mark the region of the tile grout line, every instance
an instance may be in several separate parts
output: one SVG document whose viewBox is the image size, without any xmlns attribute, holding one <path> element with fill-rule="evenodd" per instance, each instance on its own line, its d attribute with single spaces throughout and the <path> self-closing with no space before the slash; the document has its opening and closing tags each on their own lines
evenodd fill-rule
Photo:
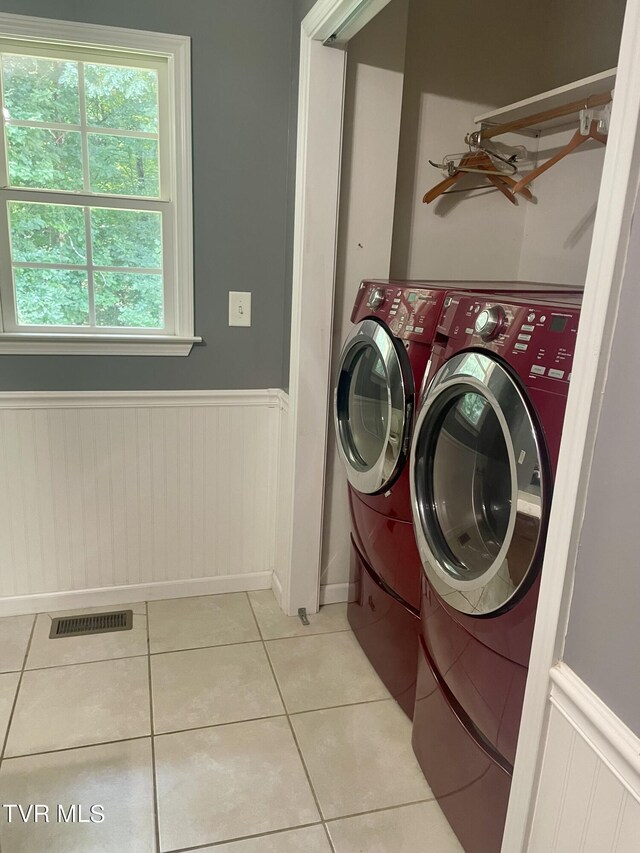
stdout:
<svg viewBox="0 0 640 853">
<path fill-rule="evenodd" d="M 306 823 L 286 828 L 271 830 L 261 833 L 241 836 L 237 836 L 212 843 L 207 843 L 200 845 L 183 848 L 173 848 L 163 853 L 188 853 L 212 849 L 230 844 L 247 840 L 251 840 L 274 836 L 297 830 L 306 829 L 322 825 L 322 821 L 318 820 L 310 823 Z"/>
<path fill-rule="evenodd" d="M 34 615 L 32 624 L 23 660 L 22 666 L 17 683 L 13 702 L 7 725 L 7 727 L 0 753 L 0 767 L 5 759 L 5 754 L 8 742 L 10 730 L 12 725 L 24 674 L 27 660 L 29 654 L 37 620 L 37 615 Z"/>
<path fill-rule="evenodd" d="M 77 750 L 90 749 L 96 747 L 100 747 L 148 739 L 150 734 L 140 734 L 134 736 L 112 740 L 95 742 L 84 744 L 79 744 L 72 746 L 29 753 L 22 753 L 14 755 L 5 755 L 3 761 L 9 761 L 46 755 L 50 755 Z"/>
<path fill-rule="evenodd" d="M 283 706 L 285 710 L 285 716 L 305 774 L 320 818 L 331 849 L 334 853 L 336 852 L 324 820 L 324 815 L 308 769 L 305 761 L 292 723 L 290 717 L 279 682 L 265 643 L 257 616 L 256 616 L 250 596 L 246 593 L 250 608 L 258 631 L 261 638 L 265 655 Z"/>
<path fill-rule="evenodd" d="M 410 806 L 436 802 L 435 796 L 428 798 L 424 798 L 407 802 L 372 809 L 368 809 L 360 812 L 355 812 L 330 818 L 325 819 L 324 823 L 335 823 L 343 820 L 391 811 L 401 809 Z"/>
<path fill-rule="evenodd" d="M 59 669 L 77 666 L 82 666 L 100 663 L 106 663 L 118 660 L 128 660 L 148 657 L 148 653 L 143 653 L 141 654 L 135 654 L 110 658 L 105 658 L 94 660 L 80 661 L 68 663 L 55 664 L 48 666 L 34 667 L 25 669 L 25 672 L 41 672 L 55 669 Z"/>
<path fill-rule="evenodd" d="M 213 843 L 209 842 L 201 845 L 183 848 L 173 848 L 163 853 L 189 853 L 211 848 L 211 849 L 246 840 L 259 839 L 322 825 L 328 835 L 327 823 L 336 823 L 344 820 L 376 814 L 383 812 L 391 812 L 411 806 L 436 802 L 434 798 L 414 800 L 409 802 L 351 813 L 308 823 L 272 830 L 266 832 L 242 836 L 236 836 Z M 332 852 L 335 850 L 329 836 Z"/>
<path fill-rule="evenodd" d="M 32 624 L 23 659 L 17 682 L 10 714 L 7 722 L 7 726 L 0 753 L 0 770 L 3 764 L 10 731 L 12 725 L 19 694 L 25 670 L 27 658 L 29 654 L 37 620 L 37 615 L 34 614 Z"/>
<path fill-rule="evenodd" d="M 148 602 L 145 602 L 146 614 L 146 628 L 147 650 L 148 674 L 149 696 L 151 756 L 151 761 L 153 793 L 154 825 L 156 852 L 160 853 L 159 815 L 157 785 L 154 727 L 153 696 L 150 645 L 149 616 L 149 611 Z"/>
</svg>

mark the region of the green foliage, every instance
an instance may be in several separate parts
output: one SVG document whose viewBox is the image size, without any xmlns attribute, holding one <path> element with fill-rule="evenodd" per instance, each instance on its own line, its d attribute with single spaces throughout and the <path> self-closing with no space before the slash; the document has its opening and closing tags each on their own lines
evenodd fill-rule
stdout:
<svg viewBox="0 0 640 853">
<path fill-rule="evenodd" d="M 146 275 L 142 274 L 95 272 L 95 297 L 96 323 L 100 326 L 157 328 L 163 326 L 163 300 L 162 277 L 158 275 Z"/>
<path fill-rule="evenodd" d="M 12 257 L 14 262 L 86 264 L 85 226 L 84 211 L 82 207 L 74 206 L 9 202 L 9 212 L 12 241 Z"/>
<path fill-rule="evenodd" d="M 14 120 L 24 120 L 70 124 L 80 124 L 80 110 L 78 88 L 78 64 L 74 62 L 5 54 L 2 58 L 4 101 L 9 117 Z"/>
<path fill-rule="evenodd" d="M 78 270 L 14 267 L 14 277 L 18 322 L 24 325 L 86 326 L 89 322 L 89 300 L 85 208 L 76 204 L 44 204 L 12 201 L 9 205 L 13 263 L 78 264 Z M 129 267 L 131 272 L 93 271 L 96 324 L 100 326 L 158 328 L 163 326 L 163 276 L 138 273 L 135 268 L 162 269 L 162 214 L 154 212 L 90 207 L 92 261 L 95 266 Z M 11 120 L 78 125 L 80 121 L 79 63 L 6 54 L 2 56 L 4 102 Z M 89 127 L 158 133 L 158 84 L 156 71 L 88 63 L 84 64 L 86 116 Z M 84 192 L 81 134 L 75 130 L 6 125 L 10 182 L 12 186 Z M 111 195 L 159 196 L 158 140 L 105 133 L 88 133 L 90 192 Z"/>
<path fill-rule="evenodd" d="M 48 269 L 14 268 L 14 275 L 18 320 L 19 325 L 67 325 L 78 326 L 87 325 L 89 321 L 87 274 L 82 271 Z"/>
<path fill-rule="evenodd" d="M 90 126 L 141 131 L 156 133 L 158 129 L 158 106 L 157 73 L 150 70 L 91 64 L 84 65 L 87 121 Z"/>
<path fill-rule="evenodd" d="M 92 208 L 91 213 L 91 229 L 94 264 L 98 266 L 109 266 L 151 268 L 162 268 L 161 213 L 101 208 Z"/>
<path fill-rule="evenodd" d="M 51 129 L 15 126 L 8 126 L 6 130 L 8 146 L 9 178 L 11 184 L 15 186 L 57 190 L 81 191 L 83 187 L 81 141 L 80 133 L 74 131 L 66 132 Z"/>
<path fill-rule="evenodd" d="M 158 142 L 153 139 L 97 134 L 91 133 L 88 138 L 89 163 L 91 191 L 96 193 L 117 194 L 151 197 L 159 197 Z"/>
</svg>

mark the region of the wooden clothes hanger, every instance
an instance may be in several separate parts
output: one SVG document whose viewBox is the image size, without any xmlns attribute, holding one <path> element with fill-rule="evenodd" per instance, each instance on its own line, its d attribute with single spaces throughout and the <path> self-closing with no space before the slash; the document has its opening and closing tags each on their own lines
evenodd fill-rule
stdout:
<svg viewBox="0 0 640 853">
<path fill-rule="evenodd" d="M 482 150 L 464 155 L 453 174 L 443 180 L 424 194 L 423 203 L 429 204 L 445 193 L 466 175 L 472 172 L 486 173 L 486 178 L 513 204 L 518 204 L 513 189 L 517 183 L 514 178 L 506 174 L 496 174 L 495 165 L 488 154 Z M 522 195 L 527 198 L 532 199 L 531 192 L 523 188 Z"/>
<path fill-rule="evenodd" d="M 597 129 L 598 124 L 597 120 L 591 121 L 587 134 L 583 134 L 581 127 L 577 130 L 572 138 L 566 146 L 553 157 L 516 182 L 512 189 L 513 193 L 523 192 L 529 183 L 552 167 L 561 160 L 588 140 L 593 139 L 603 144 L 607 143 L 607 136 L 598 132 Z"/>
<path fill-rule="evenodd" d="M 486 177 L 510 202 L 515 203 L 515 194 L 519 193 L 530 200 L 533 196 L 526 186 L 590 138 L 606 145 L 607 136 L 597 131 L 597 121 L 592 121 L 586 134 L 578 131 L 564 149 L 548 161 L 518 181 L 507 174 L 496 174 L 493 162 L 487 153 L 480 148 L 482 142 L 496 136 L 534 126 L 550 120 L 564 117 L 580 111 L 596 109 L 610 104 L 613 98 L 613 90 L 592 95 L 585 100 L 575 101 L 509 122 L 485 128 L 470 134 L 471 143 L 480 149 L 464 156 L 452 174 L 423 195 L 423 202 L 429 204 L 456 184 L 466 173 L 479 171 L 487 173 Z"/>
</svg>

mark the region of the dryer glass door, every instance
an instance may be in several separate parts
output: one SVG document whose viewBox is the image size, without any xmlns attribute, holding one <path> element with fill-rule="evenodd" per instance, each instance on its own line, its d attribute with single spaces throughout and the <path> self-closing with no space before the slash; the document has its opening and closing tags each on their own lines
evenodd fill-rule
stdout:
<svg viewBox="0 0 640 853">
<path fill-rule="evenodd" d="M 448 604 L 461 611 L 479 615 L 499 611 L 530 584 L 536 571 L 543 536 L 547 483 L 539 430 L 517 382 L 492 356 L 468 351 L 450 359 L 435 377 L 417 420 L 412 455 L 411 482 L 415 532 L 425 571 L 432 585 Z"/>
<path fill-rule="evenodd" d="M 350 483 L 360 492 L 373 494 L 388 488 L 398 475 L 406 456 L 411 412 L 413 400 L 413 387 L 407 356 L 384 326 L 375 320 L 365 320 L 356 327 L 343 348 L 335 392 L 334 413 L 339 452 L 345 466 Z"/>
</svg>

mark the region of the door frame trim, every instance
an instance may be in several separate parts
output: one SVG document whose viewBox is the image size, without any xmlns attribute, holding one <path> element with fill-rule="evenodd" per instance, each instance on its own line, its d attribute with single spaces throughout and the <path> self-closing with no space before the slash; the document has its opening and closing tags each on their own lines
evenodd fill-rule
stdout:
<svg viewBox="0 0 640 853">
<path fill-rule="evenodd" d="M 331 385 L 330 372 L 335 281 L 346 64 L 345 44 L 391 0 L 318 0 L 301 24 L 292 291 L 292 308 L 289 388 L 289 439 L 281 464 L 281 500 L 287 505 L 282 514 L 282 608 L 291 616 L 304 606 L 309 613 L 317 612 L 319 604 L 326 451 L 331 409 Z M 323 43 L 338 30 L 341 35 L 327 48 Z"/>
</svg>

